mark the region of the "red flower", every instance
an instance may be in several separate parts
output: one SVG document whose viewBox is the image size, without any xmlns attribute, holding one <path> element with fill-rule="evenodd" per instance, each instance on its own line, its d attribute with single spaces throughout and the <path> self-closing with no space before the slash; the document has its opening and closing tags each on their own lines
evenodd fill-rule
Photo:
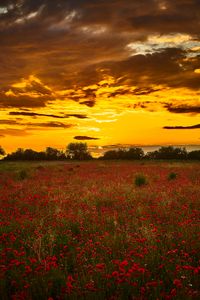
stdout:
<svg viewBox="0 0 200 300">
<path fill-rule="evenodd" d="M 182 283 L 181 280 L 178 279 L 174 279 L 173 283 L 177 288 L 181 288 L 182 287 Z"/>
<path fill-rule="evenodd" d="M 171 290 L 170 293 L 171 296 L 176 296 L 177 292 L 175 288 Z"/>
<path fill-rule="evenodd" d="M 97 268 L 95 269 L 102 270 L 105 268 L 105 264 L 103 263 L 99 263 L 98 265 L 97 263 L 95 267 Z"/>
</svg>

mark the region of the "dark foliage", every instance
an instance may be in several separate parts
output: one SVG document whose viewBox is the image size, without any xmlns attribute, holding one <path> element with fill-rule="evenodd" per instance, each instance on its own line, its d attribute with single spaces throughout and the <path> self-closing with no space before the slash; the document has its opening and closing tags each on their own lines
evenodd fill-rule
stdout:
<svg viewBox="0 0 200 300">
<path fill-rule="evenodd" d="M 67 147 L 66 151 L 67 155 L 68 158 L 74 160 L 87 160 L 92 159 L 92 157 L 90 153 L 88 151 L 87 143 L 83 143 L 82 142 L 78 143 L 70 143 Z"/>
<path fill-rule="evenodd" d="M 135 186 L 142 186 L 147 184 L 147 180 L 145 176 L 142 174 L 138 174 L 137 176 L 136 174 L 135 181 Z"/>
<path fill-rule="evenodd" d="M 34 150 L 30 149 L 26 149 L 18 148 L 15 152 L 11 152 L 13 153 L 7 155 L 4 159 L 5 160 L 15 161 L 16 160 L 28 161 L 29 160 L 33 161 L 46 160 L 62 160 L 67 158 L 63 152 L 53 148 L 49 147 L 45 149 L 47 150 L 38 152 Z"/>
<path fill-rule="evenodd" d="M 174 159 L 179 160 L 179 159 L 183 160 L 188 158 L 188 154 L 185 148 L 182 148 L 169 146 L 167 147 L 162 147 L 157 150 L 153 152 L 149 152 L 146 154 L 146 158 L 151 159 L 161 159 L 167 160 Z"/>
<path fill-rule="evenodd" d="M 27 161 L 29 160 L 34 161 L 47 160 L 51 161 L 56 160 L 89 160 L 93 158 L 88 149 L 87 143 L 70 143 L 67 147 L 65 152 L 51 147 L 47 147 L 45 151 L 38 152 L 34 150 L 30 149 L 26 149 L 18 148 L 16 151 L 6 155 L 4 150 L 0 145 L 0 156 L 5 156 L 3 159 L 9 161 L 18 161 L 16 160 Z M 144 159 L 157 160 L 172 160 L 170 159 L 179 160 L 200 160 L 200 150 L 190 151 L 192 152 L 187 152 L 185 148 L 182 148 L 169 146 L 167 147 L 162 147 L 155 151 L 149 152 L 145 155 L 141 148 L 133 147 L 126 149 L 111 150 L 104 153 L 104 155 L 99 159 L 106 160 L 140 160 Z"/>
<path fill-rule="evenodd" d="M 0 156 L 1 156 L 5 155 L 5 151 L 0 145 Z"/>
<path fill-rule="evenodd" d="M 188 153 L 188 159 L 193 160 L 200 160 L 200 150 L 194 150 L 196 151 L 192 151 Z"/>
<path fill-rule="evenodd" d="M 177 178 L 177 174 L 173 172 L 171 172 L 168 176 L 168 180 L 173 180 Z"/>
<path fill-rule="evenodd" d="M 113 150 L 111 150 L 104 153 L 103 159 L 129 159 L 138 160 L 143 158 L 144 157 L 144 153 L 142 149 L 140 148 L 131 148 L 127 150 L 123 149 Z"/>
</svg>

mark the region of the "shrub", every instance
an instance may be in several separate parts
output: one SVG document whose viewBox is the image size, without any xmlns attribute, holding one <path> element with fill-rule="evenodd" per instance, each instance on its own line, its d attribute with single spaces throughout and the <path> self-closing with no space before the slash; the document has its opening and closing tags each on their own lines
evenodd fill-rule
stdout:
<svg viewBox="0 0 200 300">
<path fill-rule="evenodd" d="M 17 177 L 19 180 L 23 180 L 27 178 L 28 178 L 28 174 L 26 170 L 21 170 L 21 172 L 20 170 L 17 176 Z"/>
<path fill-rule="evenodd" d="M 168 180 L 173 180 L 177 178 L 177 174 L 173 172 L 171 172 L 168 176 Z"/>
<path fill-rule="evenodd" d="M 138 186 L 146 185 L 147 184 L 147 180 L 145 176 L 142 174 L 138 174 L 137 176 L 136 174 L 135 181 L 135 185 Z"/>
</svg>

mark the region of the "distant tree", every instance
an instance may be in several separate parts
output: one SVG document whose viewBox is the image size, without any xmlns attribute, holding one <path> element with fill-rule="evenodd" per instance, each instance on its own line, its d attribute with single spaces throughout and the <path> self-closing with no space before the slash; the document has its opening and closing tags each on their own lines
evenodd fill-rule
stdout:
<svg viewBox="0 0 200 300">
<path fill-rule="evenodd" d="M 118 154 L 116 150 L 108 150 L 110 151 L 106 151 L 103 156 L 102 159 L 118 159 Z"/>
<path fill-rule="evenodd" d="M 143 150 L 140 148 L 135 148 L 133 147 L 127 150 L 122 149 L 114 150 L 110 150 L 104 153 L 102 159 L 135 159 L 137 160 L 143 158 L 144 154 Z"/>
<path fill-rule="evenodd" d="M 126 154 L 126 158 L 129 159 L 137 159 L 135 160 L 142 159 L 144 156 L 144 152 L 141 148 L 133 147 L 129 149 Z"/>
<path fill-rule="evenodd" d="M 195 150 L 188 153 L 188 159 L 193 160 L 200 160 L 200 150 Z"/>
<path fill-rule="evenodd" d="M 15 160 L 13 161 L 18 160 L 37 160 L 37 154 L 39 154 L 35 151 L 31 149 L 25 149 L 25 150 L 21 148 L 18 148 L 15 152 L 11 152 L 13 153 L 7 155 L 5 158 L 5 160 Z"/>
<path fill-rule="evenodd" d="M 45 152 L 46 156 L 46 159 L 49 160 L 55 160 L 59 159 L 60 153 L 60 151 L 58 149 L 50 147 L 47 147 Z"/>
<path fill-rule="evenodd" d="M 12 159 L 12 156 L 15 161 L 15 159 L 18 160 L 18 159 L 21 160 L 22 158 L 24 153 L 24 149 L 22 148 L 18 148 L 16 151 L 7 156 L 7 157 L 11 157 Z"/>
<path fill-rule="evenodd" d="M 162 147 L 157 150 L 152 152 L 148 152 L 146 156 L 146 158 L 153 159 L 187 159 L 187 152 L 185 148 L 181 148 L 169 146 L 167 147 Z"/>
<path fill-rule="evenodd" d="M 0 145 L 0 156 L 4 156 L 5 155 L 5 151 Z"/>
<path fill-rule="evenodd" d="M 66 153 L 68 158 L 76 160 L 84 160 L 91 159 L 92 157 L 88 150 L 87 143 L 83 143 L 82 142 L 78 143 L 71 143 L 67 146 Z"/>
<path fill-rule="evenodd" d="M 47 147 L 45 152 L 43 151 L 38 152 L 34 150 L 30 149 L 26 149 L 18 148 L 16 151 L 9 154 L 3 159 L 5 160 L 9 160 L 13 161 L 18 160 L 34 160 L 32 161 L 39 160 L 61 160 L 66 159 L 65 153 L 56 149 L 51 147 Z"/>
</svg>

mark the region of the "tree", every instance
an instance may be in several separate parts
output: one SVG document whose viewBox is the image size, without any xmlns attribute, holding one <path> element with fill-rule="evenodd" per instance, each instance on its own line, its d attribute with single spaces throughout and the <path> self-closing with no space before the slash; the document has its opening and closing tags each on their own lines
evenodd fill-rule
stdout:
<svg viewBox="0 0 200 300">
<path fill-rule="evenodd" d="M 0 145 L 0 156 L 4 156 L 5 155 L 5 151 Z"/>
<path fill-rule="evenodd" d="M 71 159 L 78 160 L 84 160 L 91 159 L 92 157 L 88 151 L 88 148 L 86 143 L 85 143 L 79 142 L 81 143 L 70 143 L 67 147 L 66 152 L 67 156 Z"/>
<path fill-rule="evenodd" d="M 118 159 L 118 152 L 115 150 L 108 150 L 110 151 L 106 151 L 103 156 L 102 159 L 112 159 L 110 160 L 114 159 Z"/>
<path fill-rule="evenodd" d="M 144 156 L 144 152 L 141 148 L 134 147 L 130 148 L 127 152 L 126 157 L 128 159 L 133 159 L 138 160 L 143 158 Z"/>
<path fill-rule="evenodd" d="M 45 152 L 46 156 L 46 159 L 49 160 L 56 160 L 58 159 L 60 155 L 60 151 L 58 149 L 50 147 L 47 147 Z"/>
<path fill-rule="evenodd" d="M 165 147 L 164 146 L 153 152 L 148 152 L 146 156 L 146 158 L 153 159 L 187 159 L 187 152 L 185 148 L 181 148 L 169 146 Z"/>
<path fill-rule="evenodd" d="M 200 160 L 200 150 L 194 150 L 188 153 L 188 159 L 195 160 Z"/>
<path fill-rule="evenodd" d="M 102 159 L 129 159 L 138 160 L 143 158 L 144 157 L 144 153 L 142 149 L 140 148 L 136 148 L 132 147 L 127 150 L 123 149 L 114 150 L 110 150 L 104 153 Z"/>
</svg>

